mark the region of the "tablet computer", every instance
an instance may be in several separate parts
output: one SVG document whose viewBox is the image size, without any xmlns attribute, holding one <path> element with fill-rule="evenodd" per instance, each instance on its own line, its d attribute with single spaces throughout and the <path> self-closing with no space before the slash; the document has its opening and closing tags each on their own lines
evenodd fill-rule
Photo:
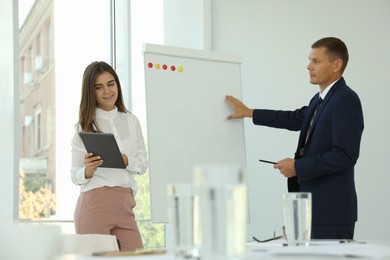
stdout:
<svg viewBox="0 0 390 260">
<path fill-rule="evenodd" d="M 103 160 L 103 164 L 98 167 L 113 168 L 121 168 L 125 170 L 126 166 L 124 162 L 120 151 L 114 136 L 115 135 L 108 133 L 81 132 L 80 132 L 79 135 L 83 142 L 87 152 L 92 153 L 95 155 L 99 155 Z"/>
</svg>

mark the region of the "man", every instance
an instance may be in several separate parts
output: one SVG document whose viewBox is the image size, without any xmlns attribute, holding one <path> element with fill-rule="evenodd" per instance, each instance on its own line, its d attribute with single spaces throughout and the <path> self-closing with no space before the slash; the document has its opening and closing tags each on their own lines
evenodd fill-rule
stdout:
<svg viewBox="0 0 390 260">
<path fill-rule="evenodd" d="M 364 127 L 362 108 L 358 95 L 348 87 L 342 75 L 347 65 L 349 56 L 346 45 L 339 38 L 329 37 L 316 41 L 312 46 L 307 68 L 309 72 L 311 84 L 319 85 L 320 92 L 313 97 L 308 105 L 294 111 L 283 111 L 259 109 L 251 109 L 232 96 L 226 96 L 227 101 L 236 112 L 227 118 L 232 119 L 248 117 L 253 119 L 253 124 L 298 131 L 301 131 L 294 159 L 288 158 L 279 161 L 274 165 L 288 180 L 288 191 L 312 192 L 312 239 L 353 239 L 355 223 L 357 219 L 357 199 L 354 180 L 354 166 L 358 159 L 362 132 Z"/>
</svg>

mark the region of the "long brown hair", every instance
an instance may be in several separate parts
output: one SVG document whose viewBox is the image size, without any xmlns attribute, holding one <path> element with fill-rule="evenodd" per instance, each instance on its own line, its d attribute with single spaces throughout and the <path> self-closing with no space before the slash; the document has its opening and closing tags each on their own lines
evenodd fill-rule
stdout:
<svg viewBox="0 0 390 260">
<path fill-rule="evenodd" d="M 113 68 L 107 63 L 103 61 L 97 61 L 93 62 L 87 66 L 84 72 L 82 82 L 82 89 L 80 105 L 79 110 L 79 123 L 81 127 L 82 131 L 89 132 L 101 132 L 97 124 L 95 119 L 95 115 L 97 104 L 95 92 L 95 83 L 96 79 L 101 73 L 106 72 L 110 73 L 113 76 L 118 88 L 118 97 L 115 103 L 115 107 L 116 106 L 120 112 L 129 112 L 126 108 L 124 104 L 122 92 L 120 82 L 117 74 Z"/>
</svg>

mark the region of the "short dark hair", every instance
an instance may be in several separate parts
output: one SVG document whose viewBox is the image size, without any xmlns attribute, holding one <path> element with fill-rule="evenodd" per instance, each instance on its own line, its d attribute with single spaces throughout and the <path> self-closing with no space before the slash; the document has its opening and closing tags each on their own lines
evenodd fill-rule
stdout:
<svg viewBox="0 0 390 260">
<path fill-rule="evenodd" d="M 343 63 L 341 69 L 342 74 L 347 66 L 349 58 L 348 50 L 344 42 L 341 40 L 337 38 L 333 37 L 326 37 L 321 39 L 320 39 L 313 43 L 311 47 L 316 48 L 324 47 L 328 50 L 326 52 L 331 60 L 341 59 Z"/>
</svg>

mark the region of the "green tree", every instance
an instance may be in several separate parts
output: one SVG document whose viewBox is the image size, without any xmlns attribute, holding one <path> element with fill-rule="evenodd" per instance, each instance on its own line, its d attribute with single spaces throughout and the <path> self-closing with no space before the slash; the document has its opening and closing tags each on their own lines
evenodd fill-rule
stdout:
<svg viewBox="0 0 390 260">
<path fill-rule="evenodd" d="M 152 223 L 151 220 L 150 190 L 149 181 L 149 176 L 148 172 L 144 175 L 138 176 L 140 175 L 135 176 L 137 183 L 138 187 L 138 191 L 136 197 L 136 202 L 137 204 L 134 211 L 140 231 L 144 244 L 144 248 L 158 248 L 165 247 L 165 225 L 163 224 Z"/>
<path fill-rule="evenodd" d="M 49 189 L 45 188 L 44 184 L 38 185 L 35 182 L 26 182 L 24 171 L 21 169 L 19 173 L 19 219 L 41 219 L 50 216 L 56 209 L 56 198 L 54 193 Z M 26 187 L 26 183 L 27 183 L 28 187 Z"/>
</svg>

